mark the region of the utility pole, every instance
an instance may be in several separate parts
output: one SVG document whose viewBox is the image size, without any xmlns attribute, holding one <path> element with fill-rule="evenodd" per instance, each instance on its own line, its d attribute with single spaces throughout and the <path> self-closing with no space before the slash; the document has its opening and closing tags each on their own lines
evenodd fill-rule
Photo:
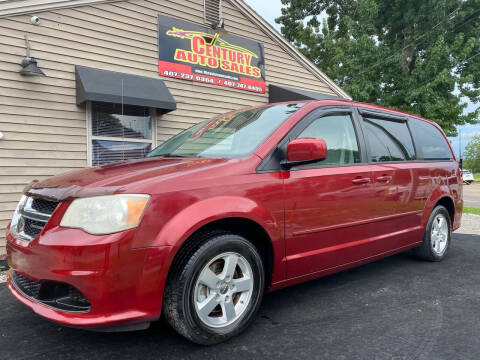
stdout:
<svg viewBox="0 0 480 360">
<path fill-rule="evenodd" d="M 459 158 L 460 160 L 459 159 L 460 168 L 463 169 L 462 153 L 461 140 L 461 131 L 459 128 L 458 132 L 459 130 Z"/>
</svg>

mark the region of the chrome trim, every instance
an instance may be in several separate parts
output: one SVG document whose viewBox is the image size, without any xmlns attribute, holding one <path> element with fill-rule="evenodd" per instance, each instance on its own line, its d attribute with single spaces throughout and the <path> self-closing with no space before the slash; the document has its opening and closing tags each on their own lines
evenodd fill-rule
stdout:
<svg viewBox="0 0 480 360">
<path fill-rule="evenodd" d="M 46 215 L 35 210 L 31 208 L 29 210 L 31 211 L 26 211 L 25 208 L 24 208 L 19 211 L 22 216 L 31 220 L 47 223 L 50 218 L 50 216 Z"/>
<path fill-rule="evenodd" d="M 32 241 L 34 238 L 28 235 L 23 231 L 19 233 L 15 233 L 15 235 L 16 237 L 21 239 L 24 240 L 28 241 Z"/>
<path fill-rule="evenodd" d="M 41 212 L 33 208 L 32 206 L 34 198 L 32 197 L 28 197 L 23 209 L 24 210 L 29 213 L 34 213 L 40 217 L 44 217 L 46 220 L 47 222 L 51 215 L 51 214 Z M 42 221 L 44 220 L 41 220 L 34 219 L 32 220 Z"/>
<path fill-rule="evenodd" d="M 37 226 L 36 229 L 42 231 L 45 226 L 51 217 L 52 214 L 46 214 L 37 210 L 32 207 L 33 202 L 35 198 L 33 197 L 27 197 L 26 201 L 22 206 L 18 208 L 18 214 L 20 215 L 20 219 L 27 219 L 38 222 L 42 223 L 43 225 L 41 229 L 38 228 L 41 226 Z M 23 240 L 27 241 L 31 241 L 35 238 L 25 233 L 24 229 L 18 233 L 18 228 L 12 230 L 14 236 Z"/>
</svg>

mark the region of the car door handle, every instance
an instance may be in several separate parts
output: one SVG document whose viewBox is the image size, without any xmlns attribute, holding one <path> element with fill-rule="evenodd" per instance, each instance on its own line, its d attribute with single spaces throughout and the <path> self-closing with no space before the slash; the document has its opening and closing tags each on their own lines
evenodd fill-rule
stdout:
<svg viewBox="0 0 480 360">
<path fill-rule="evenodd" d="M 377 183 L 378 182 L 387 182 L 391 181 L 392 177 L 392 176 L 387 175 L 383 175 L 376 178 Z"/>
<path fill-rule="evenodd" d="M 365 184 L 370 183 L 371 179 L 369 178 L 363 177 L 359 177 L 361 178 L 356 178 L 352 180 L 352 183 L 355 184 Z"/>
</svg>

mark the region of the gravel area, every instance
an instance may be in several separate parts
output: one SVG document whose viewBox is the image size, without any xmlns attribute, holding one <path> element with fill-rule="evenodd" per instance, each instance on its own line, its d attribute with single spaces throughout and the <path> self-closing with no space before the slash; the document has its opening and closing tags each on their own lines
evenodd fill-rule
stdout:
<svg viewBox="0 0 480 360">
<path fill-rule="evenodd" d="M 463 214 L 462 220 L 462 224 L 461 228 L 456 231 L 457 232 L 463 234 L 480 235 L 480 215 L 467 214 Z M 0 283 L 2 283 L 6 281 L 6 272 L 4 271 L 0 273 Z"/>
</svg>

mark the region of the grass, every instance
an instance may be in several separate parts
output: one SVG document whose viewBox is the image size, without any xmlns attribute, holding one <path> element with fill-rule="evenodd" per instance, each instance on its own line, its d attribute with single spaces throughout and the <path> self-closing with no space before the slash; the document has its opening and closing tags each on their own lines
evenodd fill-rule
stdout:
<svg viewBox="0 0 480 360">
<path fill-rule="evenodd" d="M 474 181 L 476 182 L 480 182 L 480 173 L 475 173 L 474 176 Z"/>
<path fill-rule="evenodd" d="M 463 213 L 467 213 L 471 214 L 480 215 L 480 208 L 469 207 L 465 207 L 464 205 L 463 209 Z"/>
</svg>

